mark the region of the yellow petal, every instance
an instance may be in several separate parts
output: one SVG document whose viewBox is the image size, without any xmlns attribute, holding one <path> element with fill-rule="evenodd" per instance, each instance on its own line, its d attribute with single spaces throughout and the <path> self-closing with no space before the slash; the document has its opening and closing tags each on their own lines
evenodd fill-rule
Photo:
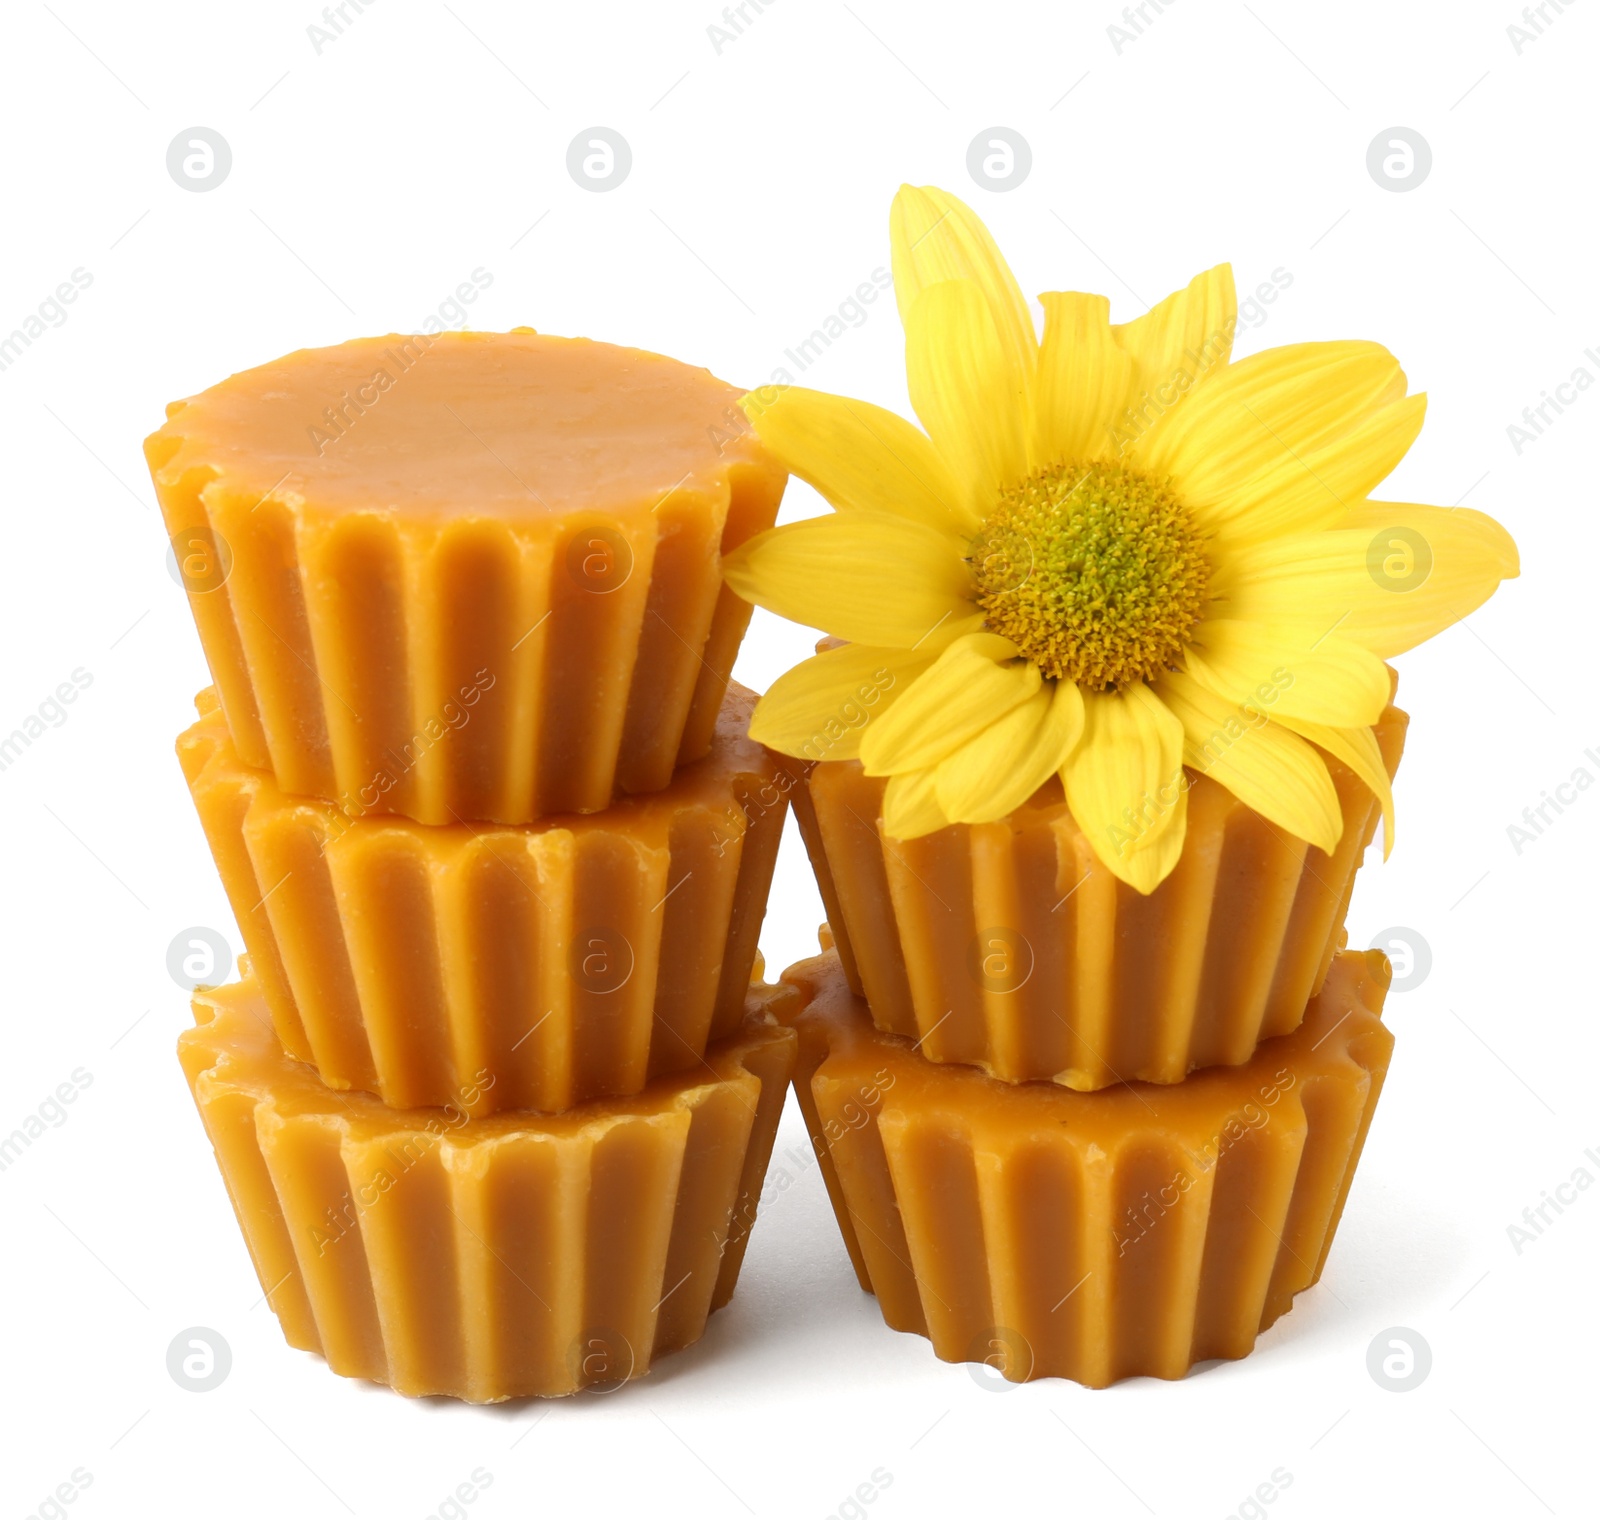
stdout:
<svg viewBox="0 0 1600 1520">
<path fill-rule="evenodd" d="M 1362 342 L 1304 343 L 1270 350 L 1233 364 L 1160 418 L 1134 447 L 1132 458 L 1151 474 L 1170 477 L 1174 488 L 1210 528 L 1252 535 L 1292 531 L 1305 520 L 1305 492 L 1282 496 L 1278 487 L 1305 474 L 1307 456 L 1329 449 L 1380 408 L 1404 397 L 1405 378 L 1396 359 L 1379 345 Z"/>
<path fill-rule="evenodd" d="M 953 823 L 983 823 L 1003 818 L 1029 799 L 1059 767 L 1083 730 L 1083 702 L 1078 687 L 1066 682 L 1045 683 L 1034 695 L 937 763 L 937 792 L 942 809 Z"/>
<path fill-rule="evenodd" d="M 1342 728 L 1375 723 L 1390 700 L 1390 673 L 1380 658 L 1351 641 L 1332 635 L 1309 648 L 1302 630 L 1213 618 L 1196 625 L 1184 661 L 1188 673 L 1215 695 L 1247 712 L 1276 719 L 1284 713 Z"/>
<path fill-rule="evenodd" d="M 1103 863 L 1119 878 L 1144 895 L 1149 895 L 1162 883 L 1177 865 L 1185 846 L 1188 784 L 1182 772 L 1175 788 L 1176 800 L 1169 810 L 1171 820 L 1153 839 L 1116 860 L 1104 859 Z"/>
<path fill-rule="evenodd" d="M 1395 836 L 1395 807 L 1391 779 L 1375 734 L 1371 727 L 1337 728 L 1275 714 L 1274 720 L 1320 747 L 1349 768 L 1372 790 L 1382 806 L 1384 823 L 1384 859 L 1392 852 Z"/>
<path fill-rule="evenodd" d="M 1111 328 L 1115 340 L 1133 363 L 1127 391 L 1112 420 L 1118 431 L 1122 450 L 1150 429 L 1154 422 L 1199 385 L 1221 373 L 1227 365 L 1237 324 L 1237 306 L 1231 265 L 1223 263 L 1198 275 L 1182 290 L 1171 294 L 1137 320 Z"/>
<path fill-rule="evenodd" d="M 724 579 L 738 595 L 773 612 L 851 642 L 905 649 L 941 646 L 981 617 L 967 599 L 969 583 L 962 542 L 951 534 L 900 516 L 862 510 L 810 519 L 769 530 L 744 543 L 723 561 Z"/>
<path fill-rule="evenodd" d="M 1025 425 L 1027 414 L 1022 372 L 1001 346 L 989 311 L 975 283 L 961 279 L 927 287 L 917 296 L 906 318 L 907 384 L 912 404 L 962 494 L 966 509 L 979 519 L 987 515 L 1002 488 L 1026 474 Z"/>
<path fill-rule="evenodd" d="M 1517 548 L 1506 530 L 1490 517 L 1474 511 L 1411 504 L 1368 502 L 1343 515 L 1339 529 L 1267 540 L 1215 560 L 1212 587 L 1214 610 L 1222 617 L 1305 627 L 1313 640 L 1335 632 L 1385 659 L 1399 654 L 1433 636 L 1479 607 L 1503 580 L 1519 574 Z"/>
<path fill-rule="evenodd" d="M 1323 760 L 1311 746 L 1278 724 L 1240 714 L 1234 705 L 1208 691 L 1191 677 L 1177 671 L 1161 677 L 1159 695 L 1184 726 L 1184 764 L 1216 781 L 1264 818 L 1331 854 L 1343 830 L 1339 800 Z"/>
<path fill-rule="evenodd" d="M 1012 273 L 981 219 L 959 199 L 937 188 L 903 185 L 893 201 L 890 221 L 893 280 L 902 323 L 909 326 L 909 314 L 919 294 L 927 287 L 949 280 L 969 280 L 977 285 L 990 311 L 998 339 L 1008 361 L 1025 377 L 1031 376 L 1036 361 L 1038 342 L 1030 310 Z"/>
<path fill-rule="evenodd" d="M 1337 525 L 1347 511 L 1361 505 L 1401 461 L 1421 430 L 1426 410 L 1426 395 L 1419 394 L 1377 408 L 1349 432 L 1324 445 L 1282 457 L 1276 465 L 1265 470 L 1230 502 L 1231 521 L 1247 532 L 1305 531 Z"/>
<path fill-rule="evenodd" d="M 897 514 L 970 534 L 979 524 L 964 513 L 960 497 L 929 438 L 897 414 L 859 400 L 793 386 L 749 392 L 740 402 L 766 449 L 788 470 L 813 486 L 837 509 L 868 509 Z"/>
<path fill-rule="evenodd" d="M 856 759 L 863 732 L 934 660 L 938 651 L 926 648 L 918 652 L 850 644 L 813 656 L 780 676 L 757 704 L 748 730 L 752 739 L 782 753 L 813 761 Z"/>
<path fill-rule="evenodd" d="M 1109 304 L 1105 296 L 1052 292 L 1041 295 L 1046 318 L 1033 403 L 1032 458 L 1036 465 L 1114 456 L 1118 450 L 1111 426 L 1116 413 L 1126 404 L 1135 371 L 1134 361 L 1116 341 L 1109 323 Z"/>
<path fill-rule="evenodd" d="M 953 640 L 926 672 L 917 677 L 882 717 L 870 725 L 861 745 L 860 759 L 868 775 L 887 775 L 931 766 L 1038 692 L 1042 680 L 1036 665 L 1016 659 L 1015 645 L 991 632 L 973 632 Z"/>
<path fill-rule="evenodd" d="M 884 833 L 897 840 L 911 840 L 946 827 L 949 823 L 938 801 L 933 766 L 896 775 L 889 779 L 885 791 L 881 822 Z"/>
<path fill-rule="evenodd" d="M 1084 722 L 1081 737 L 1062 767 L 1061 777 L 1072 815 L 1098 857 L 1120 878 L 1147 893 L 1176 862 L 1176 853 L 1150 885 L 1141 884 L 1149 877 L 1148 863 L 1139 864 L 1139 857 L 1148 853 L 1166 861 L 1166 852 L 1157 848 L 1171 831 L 1183 833 L 1187 792 L 1182 773 L 1183 727 L 1150 688 L 1140 683 L 1121 693 L 1083 692 Z"/>
</svg>

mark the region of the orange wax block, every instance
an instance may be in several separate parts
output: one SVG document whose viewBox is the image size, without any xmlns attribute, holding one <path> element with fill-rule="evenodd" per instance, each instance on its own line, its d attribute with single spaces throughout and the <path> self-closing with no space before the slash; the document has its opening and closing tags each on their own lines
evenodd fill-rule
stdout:
<svg viewBox="0 0 1600 1520">
<path fill-rule="evenodd" d="M 787 804 L 787 776 L 747 731 L 754 695 L 731 683 L 708 755 L 680 769 L 665 790 L 621 800 L 600 814 L 549 818 L 532 825 L 427 825 L 392 817 L 351 819 L 332 803 L 284 795 L 270 775 L 242 764 L 211 692 L 200 695 L 202 716 L 177 745 L 193 797 L 282 1045 L 335 1088 L 371 1090 L 396 1107 L 454 1104 L 474 1116 L 507 1109 L 559 1110 L 589 1099 L 637 1092 L 655 1075 L 699 1065 L 708 1042 L 732 1036 L 740 1024 Z"/>
<path fill-rule="evenodd" d="M 1135 1374 L 1177 1379 L 1197 1360 L 1244 1357 L 1260 1334 L 1320 1277 L 1387 1069 L 1394 1040 L 1379 1016 L 1390 973 L 1381 952 L 1344 952 L 1295 1032 L 1263 1043 L 1247 1064 L 1198 1072 L 1177 1085 L 1132 1084 L 1084 1094 L 1046 1083 L 1005 1084 L 969 1067 L 926 1062 L 908 1040 L 876 1030 L 832 953 L 792 967 L 768 1002 L 801 1036 L 795 1086 L 857 1276 L 893 1328 L 927 1335 L 943 1360 L 988 1362 L 1012 1382 L 1057 1375 L 1097 1388 Z"/>
<path fill-rule="evenodd" d="M 397 813 L 431 824 L 480 819 L 519 824 L 553 812 L 601 810 L 617 795 L 665 787 L 675 765 L 704 755 L 750 608 L 722 585 L 720 556 L 773 522 L 786 478 L 755 442 L 735 404 L 740 393 L 702 370 L 634 349 L 518 331 L 390 336 L 293 353 L 169 407 L 167 422 L 146 440 L 146 453 L 179 568 L 236 747 L 246 765 L 272 771 L 283 791 L 338 800 L 349 813 Z"/>
<path fill-rule="evenodd" d="M 1343 811 L 1343 835 L 1332 857 L 1275 826 L 1210 778 L 1190 773 L 1185 850 L 1172 874 L 1148 897 L 1118 880 L 1094 855 L 1054 778 L 1017 811 L 992 824 L 954 826 L 909 842 L 891 839 L 879 827 L 885 780 L 866 776 L 858 761 L 826 761 L 809 768 L 807 785 L 794 787 L 794 804 L 845 972 L 881 1029 L 919 1039 L 921 1055 L 933 1061 L 970 1063 L 1006 1081 L 1049 1080 L 1084 1091 L 1127 1080 L 1174 1083 L 1196 1068 L 1247 1062 L 1259 1041 L 1293 1031 L 1328 971 L 1342 928 L 1359 864 L 1382 814 L 1374 795 L 1351 770 L 1325 755 Z M 1375 729 L 1391 776 L 1399 762 L 1408 717 L 1391 705 Z"/>
<path fill-rule="evenodd" d="M 320 1353 L 337 1374 L 383 1382 L 409 1395 L 445 1394 L 476 1401 L 562 1393 L 647 1373 L 656 1356 L 691 1344 L 734 1290 L 794 1060 L 795 1035 L 764 1018 L 757 1003 L 739 1034 L 714 1046 L 694 1071 L 661 1078 L 635 1097 L 579 1106 L 559 1116 L 509 1114 L 473 1119 L 457 1108 L 394 1110 L 368 1095 L 337 1094 L 280 1049 L 247 966 L 245 981 L 200 992 L 194 1003 L 197 1026 L 180 1036 L 179 1054 L 264 1291 L 291 1346 Z"/>
</svg>

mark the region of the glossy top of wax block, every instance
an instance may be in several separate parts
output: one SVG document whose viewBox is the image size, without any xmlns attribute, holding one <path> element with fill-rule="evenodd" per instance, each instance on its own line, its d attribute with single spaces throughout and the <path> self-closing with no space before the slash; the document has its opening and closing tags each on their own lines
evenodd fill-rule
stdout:
<svg viewBox="0 0 1600 1520">
<path fill-rule="evenodd" d="M 584 339 L 546 336 L 525 328 L 506 333 L 454 332 L 362 338 L 329 348 L 300 350 L 231 377 L 170 408 L 167 421 L 145 444 L 159 485 L 195 468 L 211 468 L 230 490 L 327 512 L 373 510 L 422 516 L 562 516 L 591 509 L 646 518 L 667 496 L 724 500 L 731 469 L 753 465 L 781 480 L 735 406 L 742 392 L 700 369 L 657 354 Z"/>
</svg>

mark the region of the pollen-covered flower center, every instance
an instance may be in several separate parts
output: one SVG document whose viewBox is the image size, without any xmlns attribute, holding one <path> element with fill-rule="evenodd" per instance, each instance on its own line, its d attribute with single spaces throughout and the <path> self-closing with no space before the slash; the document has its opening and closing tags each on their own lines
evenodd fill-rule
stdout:
<svg viewBox="0 0 1600 1520">
<path fill-rule="evenodd" d="M 1043 469 L 1006 491 L 970 545 L 969 562 L 988 628 L 1010 639 L 1048 678 L 1068 680 L 1092 690 L 1120 690 L 1174 667 L 1205 605 L 1210 574 L 1203 539 L 1188 508 L 1164 484 L 1114 462 L 1071 462 Z"/>
</svg>

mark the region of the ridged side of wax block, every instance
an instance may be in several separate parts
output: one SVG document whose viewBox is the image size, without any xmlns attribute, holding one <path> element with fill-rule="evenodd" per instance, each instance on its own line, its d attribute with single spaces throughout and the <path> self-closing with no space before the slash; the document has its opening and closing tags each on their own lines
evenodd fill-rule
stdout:
<svg viewBox="0 0 1600 1520">
<path fill-rule="evenodd" d="M 941 1360 L 988 1362 L 1013 1382 L 1058 1375 L 1096 1388 L 1133 1375 L 1179 1378 L 1197 1361 L 1246 1356 L 1259 1334 L 1320 1277 L 1387 1070 L 1393 1039 L 1379 1019 L 1389 971 L 1381 955 L 1345 952 L 1296 1031 L 1263 1043 L 1248 1064 L 1202 1072 L 1177 1085 L 1138 1084 L 1085 1094 L 1043 1084 L 1006 1085 L 969 1068 L 928 1063 L 907 1040 L 876 1030 L 831 953 L 785 972 L 802 1002 L 780 1013 L 801 1035 L 795 1087 L 861 1287 L 875 1294 L 890 1327 L 928 1336 Z"/>
<path fill-rule="evenodd" d="M 179 1038 L 180 1057 L 264 1291 L 291 1345 L 323 1355 L 334 1372 L 385 1383 L 408 1395 L 444 1394 L 479 1402 L 569 1392 L 647 1373 L 657 1356 L 692 1343 L 734 1290 L 794 1061 L 795 1035 L 765 1017 L 758 999 L 739 1032 L 711 1047 L 697 1072 L 664 1077 L 633 1098 L 584 1105 L 557 1116 L 510 1114 L 474 1120 L 457 1109 L 390 1110 L 368 1095 L 334 1094 L 276 1044 L 249 972 L 244 981 L 197 995 L 196 1026 Z"/>
<path fill-rule="evenodd" d="M 202 718 L 179 740 L 179 752 L 196 806 L 280 1037 L 291 1056 L 314 1065 L 330 1087 L 374 1091 L 395 1107 L 454 1105 L 475 1116 L 512 1108 L 552 1112 L 589 1099 L 633 1093 L 660 1074 L 697 1065 L 708 1045 L 739 1027 L 789 795 L 773 757 L 746 737 L 753 695 L 736 685 L 727 692 L 709 754 L 679 770 L 666 790 L 621 801 L 600 814 L 515 826 L 424 825 L 390 817 L 349 819 L 334 805 L 283 794 L 269 774 L 241 764 L 213 698 L 202 693 Z"/>
<path fill-rule="evenodd" d="M 882 1028 L 917 1040 L 929 1060 L 970 1064 L 1006 1081 L 1049 1080 L 1084 1091 L 1120 1081 L 1179 1082 L 1193 1069 L 1246 1062 L 1260 1040 L 1290 1032 L 1326 976 L 1341 933 L 1356 873 L 1382 814 L 1375 797 L 1352 771 L 1326 756 L 1345 822 L 1332 856 L 1278 829 L 1207 777 L 1192 776 L 1184 852 L 1170 876 L 1148 897 L 1120 882 L 1096 859 L 1053 779 L 1024 806 L 996 823 L 952 827 L 910 842 L 890 839 L 879 828 L 884 779 L 867 777 L 856 760 L 790 767 L 807 778 L 794 803 L 846 974 Z M 1407 715 L 1391 706 L 1376 728 L 1391 775 L 1400 761 Z"/>
<path fill-rule="evenodd" d="M 551 814 L 600 811 L 616 796 L 666 787 L 676 766 L 705 754 L 751 608 L 722 584 L 720 558 L 775 520 L 786 477 L 745 439 L 727 460 L 714 490 L 669 492 L 652 510 L 472 518 L 434 523 L 402 520 L 380 507 L 324 517 L 292 481 L 264 497 L 186 453 L 179 404 L 145 448 L 168 534 L 195 568 L 184 584 L 234 741 L 246 765 L 273 772 L 283 791 L 334 800 L 351 814 L 397 814 L 434 825 L 482 819 L 517 825 Z"/>
</svg>

